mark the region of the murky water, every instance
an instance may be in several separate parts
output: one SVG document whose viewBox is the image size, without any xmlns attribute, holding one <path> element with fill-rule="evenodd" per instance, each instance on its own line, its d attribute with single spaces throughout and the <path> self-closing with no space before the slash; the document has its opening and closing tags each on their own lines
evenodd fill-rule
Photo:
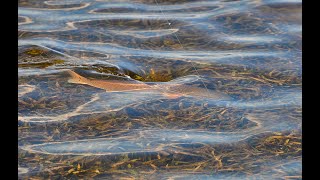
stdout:
<svg viewBox="0 0 320 180">
<path fill-rule="evenodd" d="M 31 0 L 19 0 L 18 18 L 19 30 L 18 72 L 19 76 L 18 107 L 19 178 L 66 179 L 199 179 L 301 179 L 301 116 L 302 112 L 301 91 L 302 84 L 301 49 L 301 0 L 210 0 L 206 1 L 182 0 L 72 0 L 49 1 Z"/>
</svg>

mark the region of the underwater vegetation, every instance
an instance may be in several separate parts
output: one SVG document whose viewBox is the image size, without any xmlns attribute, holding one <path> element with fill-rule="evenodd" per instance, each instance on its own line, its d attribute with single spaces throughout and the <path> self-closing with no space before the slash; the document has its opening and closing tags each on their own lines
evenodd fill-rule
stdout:
<svg viewBox="0 0 320 180">
<path fill-rule="evenodd" d="M 94 1 L 84 0 L 59 1 L 18 0 L 18 175 L 20 179 L 179 179 L 302 179 L 302 121 L 301 12 L 301 1 L 276 1 L 270 0 L 256 1 L 220 0 L 216 1 L 170 0 Z"/>
</svg>

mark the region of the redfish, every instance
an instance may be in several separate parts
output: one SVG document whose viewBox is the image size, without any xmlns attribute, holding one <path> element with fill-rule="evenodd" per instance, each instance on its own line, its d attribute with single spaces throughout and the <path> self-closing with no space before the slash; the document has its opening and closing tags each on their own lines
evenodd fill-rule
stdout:
<svg viewBox="0 0 320 180">
<path fill-rule="evenodd" d="M 82 84 L 88 85 L 94 87 L 105 90 L 108 92 L 116 92 L 131 91 L 140 90 L 153 89 L 152 86 L 146 84 L 133 81 L 129 81 L 109 80 L 91 80 L 84 77 L 78 74 L 71 70 L 66 71 L 70 74 L 71 78 L 71 79 L 68 80 L 69 83 Z"/>
<path fill-rule="evenodd" d="M 180 84 L 176 84 L 176 85 L 171 84 L 169 85 L 160 85 L 164 87 L 160 88 L 167 96 L 177 97 L 182 96 L 188 96 L 204 98 L 209 98 L 223 100 L 231 100 L 231 97 L 228 95 L 224 93 L 213 90 L 210 90 L 210 89 L 193 86 Z"/>
<path fill-rule="evenodd" d="M 165 83 L 152 85 L 144 83 L 137 81 L 130 81 L 108 80 L 91 80 L 84 77 L 78 74 L 71 70 L 66 71 L 70 74 L 71 78 L 68 82 L 72 83 L 89 85 L 90 86 L 105 90 L 108 92 L 121 92 L 132 91 L 155 90 L 161 93 L 165 96 L 169 98 L 177 98 L 183 96 L 190 96 L 195 97 L 210 98 L 222 100 L 229 100 L 231 99 L 229 95 L 220 92 L 199 87 L 192 86 L 188 85 L 180 84 Z"/>
</svg>

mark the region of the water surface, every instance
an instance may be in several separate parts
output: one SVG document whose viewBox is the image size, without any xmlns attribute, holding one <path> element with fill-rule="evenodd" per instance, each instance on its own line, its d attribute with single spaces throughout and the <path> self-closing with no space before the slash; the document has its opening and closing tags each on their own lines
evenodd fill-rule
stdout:
<svg viewBox="0 0 320 180">
<path fill-rule="evenodd" d="M 67 0 L 57 1 L 19 0 L 18 17 L 18 145 L 18 169 L 19 179 L 41 178 L 48 179 L 66 178 L 75 179 L 217 179 L 301 179 L 301 117 L 302 111 L 301 22 L 301 0 L 242 0 L 200 0 Z M 143 83 L 159 89 L 156 90 L 122 91 L 112 92 L 85 84 L 70 83 L 69 69 L 91 80 Z M 206 93 L 216 93 L 225 97 L 203 95 Z"/>
</svg>

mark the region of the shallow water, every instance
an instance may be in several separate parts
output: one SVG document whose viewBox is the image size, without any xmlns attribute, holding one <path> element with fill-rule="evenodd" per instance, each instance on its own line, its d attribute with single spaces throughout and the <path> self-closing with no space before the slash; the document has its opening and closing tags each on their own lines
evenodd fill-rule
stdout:
<svg viewBox="0 0 320 180">
<path fill-rule="evenodd" d="M 39 178 L 50 179 L 62 178 L 133 179 L 302 179 L 301 160 L 302 82 L 301 47 L 302 43 L 301 22 L 301 0 L 256 0 L 252 1 L 224 0 L 201 1 L 187 0 L 71 0 L 55 1 L 19 0 L 18 17 L 18 73 L 19 77 L 18 88 L 18 162 L 19 179 Z M 158 89 L 109 92 L 91 85 L 70 83 L 70 76 L 66 70 L 72 70 L 84 77 L 91 80 L 143 83 Z"/>
</svg>

